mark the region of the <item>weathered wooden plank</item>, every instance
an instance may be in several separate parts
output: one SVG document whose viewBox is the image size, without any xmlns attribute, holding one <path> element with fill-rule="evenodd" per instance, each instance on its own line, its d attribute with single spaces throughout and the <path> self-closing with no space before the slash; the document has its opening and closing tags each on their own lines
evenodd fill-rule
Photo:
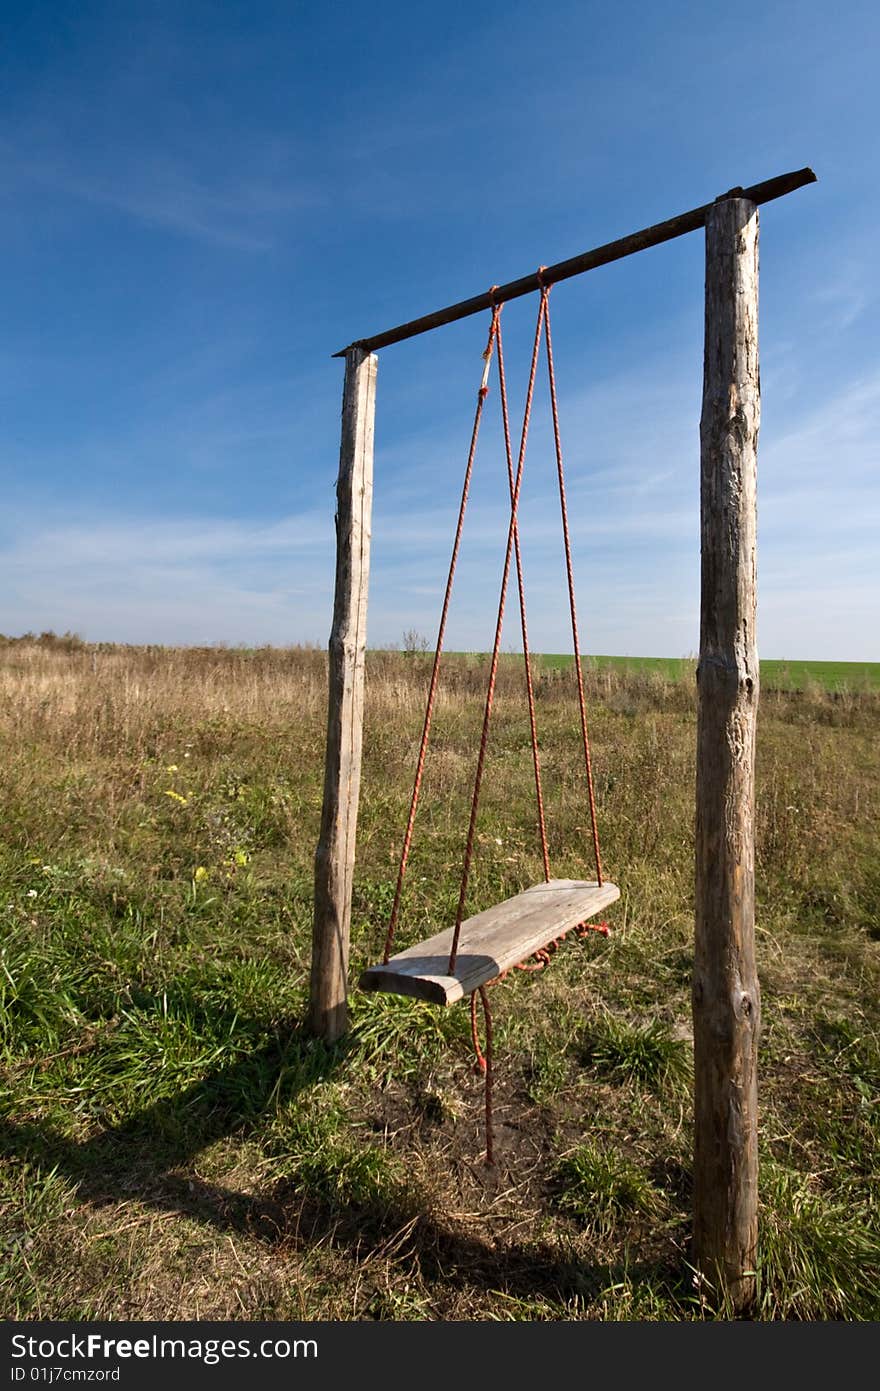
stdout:
<svg viewBox="0 0 880 1391">
<path fill-rule="evenodd" d="M 347 985 L 351 899 L 361 766 L 367 607 L 371 521 L 375 387 L 378 359 L 354 347 L 347 353 L 342 416 L 342 432 L 337 493 L 337 554 L 334 612 L 329 648 L 328 718 L 323 808 L 320 836 L 315 859 L 315 895 L 309 1019 L 313 1032 L 331 1042 L 340 1036 L 347 1026 Z"/>
<path fill-rule="evenodd" d="M 454 975 L 447 972 L 453 933 L 452 927 L 392 957 L 388 963 L 369 967 L 360 978 L 361 989 L 380 990 L 419 998 L 448 1006 L 494 978 L 620 898 L 618 887 L 610 882 L 599 885 L 592 881 L 554 880 L 533 887 L 462 922 Z"/>
<path fill-rule="evenodd" d="M 535 291 L 543 285 L 549 286 L 691 232 L 703 226 L 714 204 L 710 203 L 550 266 L 514 281 L 357 342 L 364 351 L 375 351 L 485 310 L 497 303 L 504 303 Z M 786 195 L 817 180 L 811 168 L 803 168 L 745 188 L 732 189 L 725 197 L 737 196 L 761 204 Z M 350 349 L 342 349 L 333 356 L 342 357 Z"/>
<path fill-rule="evenodd" d="M 754 763 L 759 674 L 755 637 L 756 597 L 756 467 L 760 406 L 758 351 L 758 213 L 752 201 L 734 198 L 718 203 L 707 219 L 704 388 L 701 424 L 701 628 L 698 679 L 699 707 L 697 736 L 695 950 L 693 993 L 695 1076 L 694 1253 L 699 1270 L 732 1312 L 744 1312 L 754 1298 L 757 1233 L 757 1049 L 761 1014 L 754 941 Z"/>
</svg>

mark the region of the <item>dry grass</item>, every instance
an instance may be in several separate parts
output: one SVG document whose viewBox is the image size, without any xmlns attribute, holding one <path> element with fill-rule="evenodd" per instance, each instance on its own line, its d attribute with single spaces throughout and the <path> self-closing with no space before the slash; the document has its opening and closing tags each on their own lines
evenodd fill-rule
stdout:
<svg viewBox="0 0 880 1391">
<path fill-rule="evenodd" d="M 354 997 L 354 1030 L 344 1046 L 328 1050 L 301 1032 L 310 940 L 312 858 L 320 811 L 326 670 L 323 652 L 96 648 L 50 639 L 0 646 L 0 923 L 0 1127 L 6 1155 L 0 1181 L 0 1313 L 41 1318 L 690 1318 L 712 1313 L 696 1304 L 687 1259 L 690 1145 L 689 1054 L 694 706 L 692 680 L 608 669 L 590 674 L 592 729 L 605 862 L 624 894 L 609 916 L 613 934 L 565 947 L 544 974 L 513 978 L 493 992 L 498 1038 L 498 1169 L 482 1166 L 480 1083 L 472 1071 L 466 1015 L 379 997 Z M 880 886 L 876 843 L 880 697 L 868 689 L 831 694 L 815 687 L 801 694 L 765 693 L 759 719 L 758 939 L 765 1022 L 762 1050 L 762 1317 L 875 1318 L 880 1314 L 880 1250 L 876 1207 Z M 427 680 L 427 658 L 418 653 L 370 655 L 363 797 L 353 923 L 353 970 L 379 950 L 390 900 Z M 454 658 L 446 666 L 401 931 L 411 941 L 447 919 L 454 900 L 485 668 L 480 658 Z M 521 669 L 513 657 L 503 662 L 471 899 L 482 906 L 539 878 Z M 578 876 L 589 866 L 571 673 L 548 666 L 538 677 L 538 702 L 554 871 Z"/>
</svg>

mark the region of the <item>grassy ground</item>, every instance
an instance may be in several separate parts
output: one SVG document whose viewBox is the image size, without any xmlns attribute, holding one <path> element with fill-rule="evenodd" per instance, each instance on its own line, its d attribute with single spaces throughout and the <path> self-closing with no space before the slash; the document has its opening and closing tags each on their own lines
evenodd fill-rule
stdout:
<svg viewBox="0 0 880 1391">
<path fill-rule="evenodd" d="M 694 716 L 692 687 L 649 671 L 590 673 L 592 728 L 605 863 L 624 894 L 608 915 L 612 935 L 567 944 L 541 974 L 516 973 L 491 991 L 497 1032 L 497 1168 L 482 1164 L 481 1083 L 473 1068 L 466 1008 L 440 1010 L 386 997 L 354 995 L 351 1037 L 330 1050 L 301 1030 L 309 957 L 312 858 L 320 812 L 325 675 L 322 653 L 106 649 L 29 643 L 0 648 L 0 1142 L 0 1314 L 46 1318 L 686 1319 L 713 1316 L 697 1299 L 688 1259 L 691 1130 L 689 1017 Z M 764 693 L 759 720 L 758 944 L 762 986 L 760 1318 L 866 1319 L 880 1317 L 880 1233 L 876 1188 L 880 1059 L 880 870 L 877 857 L 880 698 L 863 689 L 830 696 L 813 687 L 807 694 Z M 354 972 L 380 951 L 409 790 L 427 669 L 420 654 L 372 656 L 353 936 Z M 400 938 L 413 941 L 450 920 L 480 708 L 480 662 L 450 662 L 417 831 Z M 540 878 L 531 807 L 528 729 L 514 660 L 502 668 L 471 902 L 483 906 Z M 576 762 L 577 715 L 567 672 L 551 665 L 540 673 L 538 694 L 554 872 L 580 876 L 588 869 L 584 799 Z"/>
</svg>

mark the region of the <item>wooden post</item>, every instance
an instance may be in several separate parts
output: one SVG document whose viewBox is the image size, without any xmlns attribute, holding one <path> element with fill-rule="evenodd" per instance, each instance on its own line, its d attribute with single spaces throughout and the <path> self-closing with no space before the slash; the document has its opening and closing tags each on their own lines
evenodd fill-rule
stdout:
<svg viewBox="0 0 880 1391">
<path fill-rule="evenodd" d="M 309 1021 L 312 1031 L 329 1042 L 336 1040 L 347 1028 L 347 988 L 351 899 L 360 781 L 372 492 L 375 388 L 378 358 L 354 346 L 346 354 L 336 521 L 337 551 L 334 612 L 329 648 L 329 693 L 324 792 L 321 831 L 315 859 L 315 895 Z"/>
<path fill-rule="evenodd" d="M 754 754 L 759 675 L 755 638 L 756 582 L 756 463 L 760 408 L 758 356 L 758 213 L 753 201 L 731 196 L 717 202 L 707 218 L 704 383 L 701 429 L 701 613 L 696 795 L 696 892 L 695 955 L 692 993 L 695 1069 L 694 1256 L 699 1271 L 731 1313 L 745 1312 L 754 1298 L 757 1237 L 757 1052 L 760 1006 L 754 943 Z"/>
</svg>

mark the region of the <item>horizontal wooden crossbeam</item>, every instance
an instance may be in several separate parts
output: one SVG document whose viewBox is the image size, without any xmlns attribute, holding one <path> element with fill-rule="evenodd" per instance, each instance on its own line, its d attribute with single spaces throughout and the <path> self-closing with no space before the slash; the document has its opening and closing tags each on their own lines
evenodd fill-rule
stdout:
<svg viewBox="0 0 880 1391">
<path fill-rule="evenodd" d="M 358 340 L 349 346 L 370 352 L 413 337 L 492 307 L 494 303 L 506 302 L 536 291 L 542 284 L 551 285 L 698 229 L 703 226 L 713 203 L 709 203 L 604 245 L 543 269 L 494 289 L 368 338 Z M 763 205 L 818 180 L 813 170 L 807 167 L 746 188 L 736 187 L 716 199 L 741 198 Z M 350 350 L 346 347 L 332 356 L 342 357 Z"/>
<path fill-rule="evenodd" d="M 444 1005 L 452 1004 L 522 961 L 620 898 L 615 884 L 567 880 L 552 880 L 535 886 L 462 922 L 454 974 L 448 972 L 453 931 L 452 927 L 392 957 L 388 963 L 370 967 L 361 975 L 360 987 L 414 997 Z"/>
</svg>

